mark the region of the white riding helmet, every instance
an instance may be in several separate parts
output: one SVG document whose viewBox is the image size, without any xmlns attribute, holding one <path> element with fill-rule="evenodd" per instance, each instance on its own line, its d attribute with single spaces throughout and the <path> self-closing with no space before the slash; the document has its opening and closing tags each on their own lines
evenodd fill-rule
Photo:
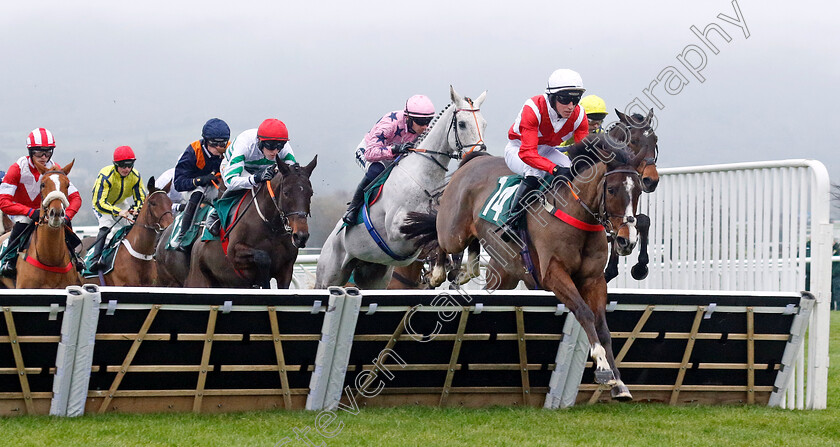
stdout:
<svg viewBox="0 0 840 447">
<path fill-rule="evenodd" d="M 582 93 L 585 91 L 580 74 L 575 71 L 568 69 L 558 69 L 551 74 L 548 80 L 546 91 L 547 94 L 558 93 L 556 92 L 567 90 L 576 90 Z"/>
</svg>

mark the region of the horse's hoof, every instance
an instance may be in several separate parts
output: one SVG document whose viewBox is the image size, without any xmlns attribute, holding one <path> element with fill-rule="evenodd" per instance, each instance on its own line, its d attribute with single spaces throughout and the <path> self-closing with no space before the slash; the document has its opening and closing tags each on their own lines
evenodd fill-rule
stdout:
<svg viewBox="0 0 840 447">
<path fill-rule="evenodd" d="M 611 388 L 611 397 L 612 399 L 624 402 L 632 400 L 632 396 L 627 387 L 623 383 L 619 383 Z"/>
<path fill-rule="evenodd" d="M 616 383 L 616 380 L 614 374 L 611 370 L 607 369 L 601 370 L 595 369 L 595 379 L 596 383 L 601 384 L 612 386 Z"/>
<path fill-rule="evenodd" d="M 643 280 L 648 276 L 649 270 L 646 265 L 637 264 L 631 268 L 631 275 L 634 279 L 639 281 Z"/>
</svg>

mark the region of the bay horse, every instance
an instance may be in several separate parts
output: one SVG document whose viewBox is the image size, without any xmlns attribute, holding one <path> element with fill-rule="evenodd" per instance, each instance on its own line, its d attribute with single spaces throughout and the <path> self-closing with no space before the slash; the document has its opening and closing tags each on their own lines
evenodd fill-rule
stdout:
<svg viewBox="0 0 840 447">
<path fill-rule="evenodd" d="M 32 235 L 23 256 L 17 259 L 17 276 L 13 283 L 9 278 L 3 278 L 4 285 L 20 289 L 33 288 L 59 289 L 72 285 L 81 285 L 81 280 L 65 242 L 65 211 L 69 204 L 67 196 L 70 182 L 67 176 L 74 165 L 75 159 L 59 170 L 50 170 L 34 159 L 32 161 L 40 174 L 40 194 L 43 198 L 40 207 L 40 218 Z"/>
<path fill-rule="evenodd" d="M 310 214 L 310 205 L 313 191 L 309 177 L 317 164 L 317 154 L 307 166 L 288 165 L 278 158 L 275 162 L 279 173 L 275 178 L 246 192 L 239 206 L 241 210 L 227 229 L 223 229 L 221 240 L 207 241 L 198 240 L 193 244 L 189 273 L 184 283 L 185 287 L 228 287 L 245 288 L 254 287 L 269 288 L 270 278 L 276 278 L 278 288 L 288 288 L 291 282 L 295 263 L 299 249 L 304 247 L 309 237 L 307 218 Z M 227 248 L 223 249 L 223 241 Z"/>
<path fill-rule="evenodd" d="M 608 251 L 606 227 L 615 240 L 625 240 L 615 248 L 622 254 L 630 253 L 634 244 L 634 215 L 641 190 L 641 181 L 637 170 L 643 155 L 633 155 L 627 147 L 604 134 L 586 136 L 585 140 L 568 148 L 572 163 L 573 178 L 569 183 L 558 178 L 549 185 L 544 196 L 532 195 L 525 198 L 527 238 L 514 237 L 510 242 L 504 242 L 497 232 L 497 226 L 478 217 L 486 200 L 495 191 L 500 177 L 512 175 L 503 158 L 479 154 L 466 159 L 455 173 L 441 198 L 440 210 L 437 216 L 419 213 L 409 215 L 409 224 L 401 227 L 408 238 L 436 237 L 442 250 L 447 253 L 459 253 L 476 240 L 480 240 L 492 258 L 487 268 L 496 288 L 512 288 L 522 279 L 530 289 L 539 287 L 552 292 L 574 315 L 585 331 L 591 346 L 590 355 L 595 362 L 595 381 L 612 387 L 611 394 L 614 399 L 627 400 L 632 398 L 615 365 L 605 313 L 607 286 L 603 271 Z M 519 254 L 525 249 L 529 251 L 532 264 L 530 271 L 525 270 Z"/>
<path fill-rule="evenodd" d="M 642 179 L 642 190 L 646 193 L 654 193 L 659 181 L 659 175 L 656 165 L 658 158 L 658 139 L 651 125 L 653 117 L 653 109 L 651 108 L 647 116 L 643 117 L 639 114 L 635 114 L 629 117 L 616 109 L 616 113 L 620 120 L 608 129 L 608 135 L 617 140 L 626 143 L 635 154 L 643 153 L 644 157 L 637 169 Z M 649 216 L 642 214 L 636 214 L 636 228 L 638 232 L 639 249 L 638 263 L 631 268 L 631 276 L 638 281 L 647 278 L 649 258 L 648 251 L 650 220 Z M 615 250 L 614 243 L 611 243 L 610 257 L 605 272 L 605 276 L 607 283 L 618 275 L 619 254 Z"/>
<path fill-rule="evenodd" d="M 158 236 L 165 229 L 171 225 L 174 219 L 172 213 L 172 202 L 166 192 L 156 188 L 154 176 L 148 180 L 147 187 L 149 194 L 140 210 L 132 228 L 121 242 L 122 246 L 117 251 L 114 261 L 114 267 L 112 271 L 101 276 L 105 284 L 100 284 L 100 278 L 86 278 L 84 282 L 111 286 L 156 286 L 157 268 L 155 260 L 155 250 Z"/>
<path fill-rule="evenodd" d="M 429 127 L 417 141 L 410 153 L 397 159 L 391 172 L 384 184 L 375 205 L 369 209 L 364 205 L 360 213 L 368 213 L 372 231 L 367 230 L 366 225 L 344 226 L 343 222 L 339 221 L 324 243 L 317 265 L 315 289 L 344 285 L 352 274 L 357 285 L 365 289 L 384 289 L 391 277 L 392 267 L 409 265 L 417 259 L 419 251 L 413 242 L 405 239 L 400 230 L 408 213 L 414 211 L 430 212 L 436 197 L 433 193 L 444 184 L 450 160 L 461 158 L 465 152 L 486 149 L 483 139 L 486 122 L 479 109 L 486 97 L 486 91 L 473 101 L 460 95 L 450 86 L 451 103 L 435 117 Z M 374 232 L 380 239 L 381 244 L 374 241 Z"/>
</svg>

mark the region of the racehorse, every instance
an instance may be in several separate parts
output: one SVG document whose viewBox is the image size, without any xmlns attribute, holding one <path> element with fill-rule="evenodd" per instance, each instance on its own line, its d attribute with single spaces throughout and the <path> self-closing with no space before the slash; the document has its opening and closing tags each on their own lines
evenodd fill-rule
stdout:
<svg viewBox="0 0 840 447">
<path fill-rule="evenodd" d="M 317 264 L 315 288 L 344 285 L 352 273 L 356 284 L 362 288 L 384 289 L 389 281 L 392 267 L 409 265 L 418 257 L 419 251 L 413 242 L 406 240 L 398 228 L 405 223 L 405 216 L 412 211 L 430 212 L 436 197 L 431 193 L 443 185 L 448 164 L 451 159 L 461 158 L 465 152 L 487 149 L 482 140 L 486 122 L 480 112 L 480 107 L 486 97 L 486 91 L 473 101 L 460 95 L 450 86 L 451 103 L 434 119 L 430 126 L 418 140 L 410 153 L 397 159 L 373 207 L 363 206 L 361 213 L 368 213 L 371 230 L 362 225 L 343 227 L 343 222 L 339 221 L 325 242 Z M 380 240 L 376 242 L 372 234 L 377 234 Z"/>
<path fill-rule="evenodd" d="M 113 271 L 101 276 L 105 284 L 100 284 L 100 278 L 86 278 L 84 282 L 113 286 L 156 286 L 157 268 L 155 260 L 155 249 L 158 235 L 165 229 L 171 225 L 174 219 L 171 211 L 172 205 L 171 200 L 165 191 L 156 188 L 154 176 L 146 183 L 149 193 L 134 223 L 132 228 L 121 242 L 123 246 L 116 252 Z"/>
<path fill-rule="evenodd" d="M 556 178 L 541 198 L 536 195 L 526 197 L 526 231 L 520 231 L 521 237 L 505 243 L 496 232 L 499 227 L 478 217 L 499 182 L 499 177 L 511 175 L 502 157 L 474 156 L 466 159 L 455 173 L 441 198 L 440 211 L 437 216 L 413 212 L 409 217 L 409 224 L 402 228 L 408 238 L 436 236 L 441 248 L 445 253 L 460 253 L 473 241 L 480 239 L 491 256 L 488 269 L 496 288 L 512 288 L 522 279 L 530 289 L 539 287 L 552 292 L 574 315 L 585 331 L 591 345 L 590 354 L 596 366 L 595 377 L 597 382 L 611 386 L 612 398 L 624 400 L 632 398 L 615 365 L 610 335 L 605 316 L 607 289 L 603 271 L 607 256 L 607 240 L 605 228 L 610 230 L 620 255 L 630 253 L 635 243 L 634 214 L 641 190 L 640 176 L 637 171 L 643 154 L 634 156 L 626 146 L 603 134 L 587 136 L 583 142 L 569 147 L 574 179 L 569 182 Z M 526 272 L 518 255 L 525 250 L 530 254 L 530 265 Z"/>
<path fill-rule="evenodd" d="M 636 155 L 644 152 L 645 156 L 638 168 L 642 179 L 642 188 L 644 193 L 651 193 L 655 191 L 659 181 L 658 171 L 656 165 L 658 157 L 658 138 L 651 126 L 653 115 L 653 108 L 645 118 L 635 113 L 631 118 L 615 109 L 620 121 L 611 126 L 607 133 L 613 138 L 625 142 Z M 639 249 L 638 263 L 631 268 L 631 274 L 634 279 L 641 280 L 647 277 L 649 259 L 648 250 L 650 219 L 646 214 L 636 214 L 636 228 L 638 232 Z M 618 268 L 619 256 L 615 249 L 614 244 L 611 244 L 610 256 L 605 272 L 605 276 L 607 283 L 618 275 Z"/>
<path fill-rule="evenodd" d="M 317 164 L 317 155 L 306 167 L 297 164 L 289 166 L 279 159 L 275 160 L 279 174 L 273 179 L 246 192 L 236 208 L 243 210 L 236 213 L 230 225 L 222 230 L 220 240 L 198 241 L 193 245 L 189 273 L 184 285 L 188 287 L 255 287 L 269 288 L 270 278 L 276 278 L 278 288 L 289 288 L 299 249 L 304 247 L 309 237 L 307 218 L 310 214 L 310 205 L 313 192 L 309 177 Z"/>
<path fill-rule="evenodd" d="M 17 259 L 17 277 L 13 283 L 11 279 L 3 278 L 3 284 L 10 288 L 48 288 L 53 289 L 64 288 L 70 285 L 81 285 L 81 280 L 65 242 L 65 210 L 69 204 L 67 196 L 70 182 L 67 176 L 74 165 L 75 159 L 59 170 L 50 170 L 34 159 L 32 161 L 40 173 L 40 193 L 43 198 L 40 208 L 40 216 L 23 257 Z"/>
</svg>

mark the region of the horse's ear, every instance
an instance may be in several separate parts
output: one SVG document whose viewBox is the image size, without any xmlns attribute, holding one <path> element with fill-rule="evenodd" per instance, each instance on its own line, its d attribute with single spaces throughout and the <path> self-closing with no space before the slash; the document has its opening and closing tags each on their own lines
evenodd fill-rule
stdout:
<svg viewBox="0 0 840 447">
<path fill-rule="evenodd" d="M 615 109 L 616 113 L 619 118 L 620 122 L 621 122 L 626 125 L 630 125 L 630 123 L 628 117 L 623 113 L 617 109 Z"/>
<path fill-rule="evenodd" d="M 171 191 L 171 188 L 173 180 L 170 180 L 161 190 L 165 192 L 168 193 Z"/>
<path fill-rule="evenodd" d="M 285 176 L 285 175 L 289 174 L 290 170 L 288 165 L 280 158 L 279 153 L 278 153 L 275 158 L 275 162 L 280 173 Z"/>
<path fill-rule="evenodd" d="M 479 109 L 486 98 L 487 91 L 485 90 L 486 91 L 482 92 L 480 96 L 474 100 L 474 108 Z"/>
<path fill-rule="evenodd" d="M 317 158 L 318 158 L 317 154 L 316 154 L 312 161 L 302 169 L 304 171 L 306 176 L 310 178 L 312 171 L 313 171 L 317 164 Z"/>
<path fill-rule="evenodd" d="M 645 125 L 648 126 L 649 126 L 652 121 L 652 119 L 654 115 L 654 110 L 655 109 L 651 108 L 645 119 Z"/>
<path fill-rule="evenodd" d="M 450 92 L 452 103 L 456 105 L 456 107 L 460 106 L 463 100 L 463 97 L 457 93 L 452 85 L 450 85 Z"/>
<path fill-rule="evenodd" d="M 156 188 L 155 181 L 155 177 L 151 176 L 148 181 L 147 184 L 147 189 L 149 193 L 149 194 L 154 193 L 154 192 L 159 190 L 160 189 Z"/>
<path fill-rule="evenodd" d="M 75 160 L 74 158 L 73 160 L 62 168 L 62 172 L 63 171 L 65 175 L 69 175 L 70 172 L 74 164 Z"/>
</svg>

